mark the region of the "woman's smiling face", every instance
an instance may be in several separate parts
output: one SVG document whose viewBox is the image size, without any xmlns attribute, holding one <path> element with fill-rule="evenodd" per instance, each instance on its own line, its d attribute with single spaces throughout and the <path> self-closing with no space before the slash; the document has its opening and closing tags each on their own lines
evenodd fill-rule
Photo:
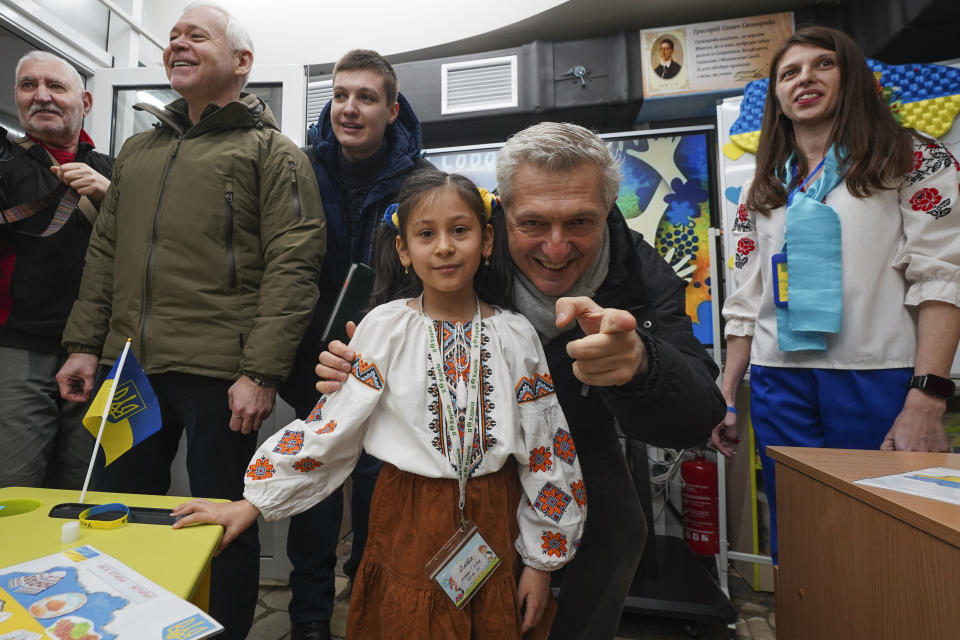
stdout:
<svg viewBox="0 0 960 640">
<path fill-rule="evenodd" d="M 831 123 L 837 112 L 840 100 L 842 75 L 835 52 L 815 46 L 798 44 L 791 47 L 782 55 L 777 67 L 775 81 L 775 92 L 780 109 L 784 115 L 796 125 L 813 126 Z"/>
</svg>

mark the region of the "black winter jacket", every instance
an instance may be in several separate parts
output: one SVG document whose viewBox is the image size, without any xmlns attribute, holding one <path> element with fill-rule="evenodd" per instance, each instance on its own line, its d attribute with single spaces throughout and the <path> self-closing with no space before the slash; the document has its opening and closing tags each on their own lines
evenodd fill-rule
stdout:
<svg viewBox="0 0 960 640">
<path fill-rule="evenodd" d="M 341 181 L 339 165 L 340 145 L 334 134 L 331 122 L 331 103 L 327 104 L 311 129 L 312 146 L 304 149 L 310 159 L 320 190 L 327 223 L 326 253 L 319 278 L 319 295 L 309 327 L 299 347 L 291 375 L 279 388 L 280 396 L 294 408 L 298 417 L 305 418 L 320 397 L 315 388 L 316 376 L 314 371 L 319 353 L 325 348 L 320 339 L 351 263 L 358 262 L 373 265 L 375 232 L 387 207 L 395 201 L 402 182 L 414 171 L 433 166 L 422 158 L 422 139 L 420 125 L 409 103 L 398 94 L 399 112 L 397 119 L 385 129 L 386 151 L 384 165 L 364 199 L 354 242 L 349 238 L 343 200 L 344 187 Z"/>
<path fill-rule="evenodd" d="M 648 374 L 623 386 L 597 388 L 588 387 L 574 377 L 571 358 L 566 353 L 567 343 L 584 335 L 578 326 L 554 339 L 544 347 L 559 400 L 581 454 L 615 444 L 614 417 L 628 436 L 656 446 L 678 448 L 693 446 L 706 441 L 711 431 L 725 416 L 725 402 L 715 382 L 719 369 L 692 332 L 690 319 L 685 312 L 684 283 L 640 233 L 630 229 L 616 209 L 608 217 L 611 242 L 611 260 L 608 274 L 593 299 L 601 306 L 628 310 L 636 317 L 640 334 L 649 353 Z"/>
<path fill-rule="evenodd" d="M 351 262 L 373 263 L 375 230 L 388 206 L 396 201 L 397 192 L 405 179 L 413 170 L 433 166 L 422 159 L 422 139 L 420 125 L 411 107 L 402 94 L 398 94 L 399 116 L 385 131 L 387 155 L 383 168 L 363 201 L 361 215 L 355 240 L 351 245 L 343 212 L 343 188 L 339 178 L 339 165 L 340 145 L 334 134 L 330 118 L 331 103 L 327 104 L 320 116 L 316 128 L 316 136 L 310 157 L 320 190 L 327 222 L 327 249 L 320 275 L 319 296 L 312 321 L 304 340 L 306 350 L 315 349 L 315 354 L 319 354 L 319 337 L 329 317 Z"/>
<path fill-rule="evenodd" d="M 24 233 L 39 234 L 45 230 L 57 208 L 55 204 L 33 216 L 11 225 L 0 225 L 0 346 L 54 354 L 61 353 L 61 337 L 71 308 L 78 295 L 85 255 L 91 232 L 91 224 L 79 209 L 75 210 L 64 226 L 56 233 L 44 238 Z M 48 195 L 60 182 L 50 170 L 52 162 L 41 145 L 36 144 L 26 149 L 8 139 L 5 130 L 0 127 L 0 211 Z M 75 162 L 84 162 L 108 179 L 111 175 L 114 159 L 94 151 L 90 143 L 80 142 Z"/>
</svg>

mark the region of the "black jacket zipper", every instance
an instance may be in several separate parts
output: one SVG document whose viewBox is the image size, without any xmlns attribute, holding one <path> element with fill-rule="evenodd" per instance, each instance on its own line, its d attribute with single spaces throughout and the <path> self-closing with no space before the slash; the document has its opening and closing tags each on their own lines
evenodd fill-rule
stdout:
<svg viewBox="0 0 960 640">
<path fill-rule="evenodd" d="M 171 153 L 161 181 L 157 205 L 153 221 L 150 246 L 148 252 L 145 274 L 143 319 L 141 325 L 139 352 L 144 363 L 148 362 L 147 353 L 147 343 L 146 336 L 152 310 L 151 300 L 152 296 L 151 276 L 153 261 L 155 256 L 158 232 L 158 224 L 164 198 L 168 176 L 184 137 L 181 135 L 176 141 Z"/>
<path fill-rule="evenodd" d="M 226 234 L 225 243 L 228 274 L 228 285 L 231 290 L 235 289 L 237 285 L 236 260 L 234 250 L 234 209 L 232 204 L 234 196 L 233 191 L 227 191 L 225 195 L 225 218 Z"/>
<path fill-rule="evenodd" d="M 296 169 L 296 165 L 294 160 L 287 161 L 292 173 L 292 193 L 294 208 L 294 213 L 295 217 L 300 218 L 302 214 L 299 190 Z"/>
</svg>

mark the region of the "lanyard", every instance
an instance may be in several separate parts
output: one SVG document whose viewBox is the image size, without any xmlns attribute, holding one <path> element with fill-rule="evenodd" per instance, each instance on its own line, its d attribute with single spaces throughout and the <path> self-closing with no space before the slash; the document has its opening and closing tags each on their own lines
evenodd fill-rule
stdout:
<svg viewBox="0 0 960 640">
<path fill-rule="evenodd" d="M 793 189 L 788 196 L 787 201 L 787 207 L 791 205 L 794 198 L 798 192 L 803 190 L 810 181 L 820 170 L 824 165 L 826 159 L 826 155 L 816 167 L 799 186 Z"/>
<path fill-rule="evenodd" d="M 426 330 L 430 358 L 437 382 L 443 416 L 446 424 L 446 432 L 456 456 L 456 460 L 450 460 L 450 453 L 448 448 L 448 458 L 457 470 L 459 489 L 459 521 L 462 530 L 465 526 L 464 508 L 465 502 L 465 487 L 470 474 L 473 451 L 474 436 L 478 411 L 480 359 L 481 323 L 479 300 L 472 322 L 472 333 L 469 365 L 470 373 L 468 385 L 469 391 L 465 399 L 459 392 L 457 398 L 458 408 L 454 410 L 443 366 L 443 358 L 440 352 L 432 321 L 423 310 L 423 299 L 421 294 L 420 301 L 420 310 Z M 465 427 L 462 447 L 455 446 L 459 439 L 457 423 L 457 414 L 461 410 L 465 410 Z M 462 325 L 457 323 L 458 331 L 462 331 Z"/>
</svg>

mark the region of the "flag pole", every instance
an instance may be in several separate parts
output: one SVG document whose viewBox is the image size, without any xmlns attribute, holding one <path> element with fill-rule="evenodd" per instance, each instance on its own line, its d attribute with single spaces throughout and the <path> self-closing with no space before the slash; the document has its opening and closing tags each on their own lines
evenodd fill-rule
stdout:
<svg viewBox="0 0 960 640">
<path fill-rule="evenodd" d="M 114 376 L 109 394 L 107 398 L 95 444 L 90 460 L 87 473 L 84 482 L 80 498 L 80 504 L 84 503 L 85 496 L 92 473 L 98 448 L 99 448 L 106 421 L 109 415 L 116 389 L 118 385 L 125 360 L 131 344 L 132 339 L 128 337 L 118 362 L 117 369 Z"/>
</svg>

